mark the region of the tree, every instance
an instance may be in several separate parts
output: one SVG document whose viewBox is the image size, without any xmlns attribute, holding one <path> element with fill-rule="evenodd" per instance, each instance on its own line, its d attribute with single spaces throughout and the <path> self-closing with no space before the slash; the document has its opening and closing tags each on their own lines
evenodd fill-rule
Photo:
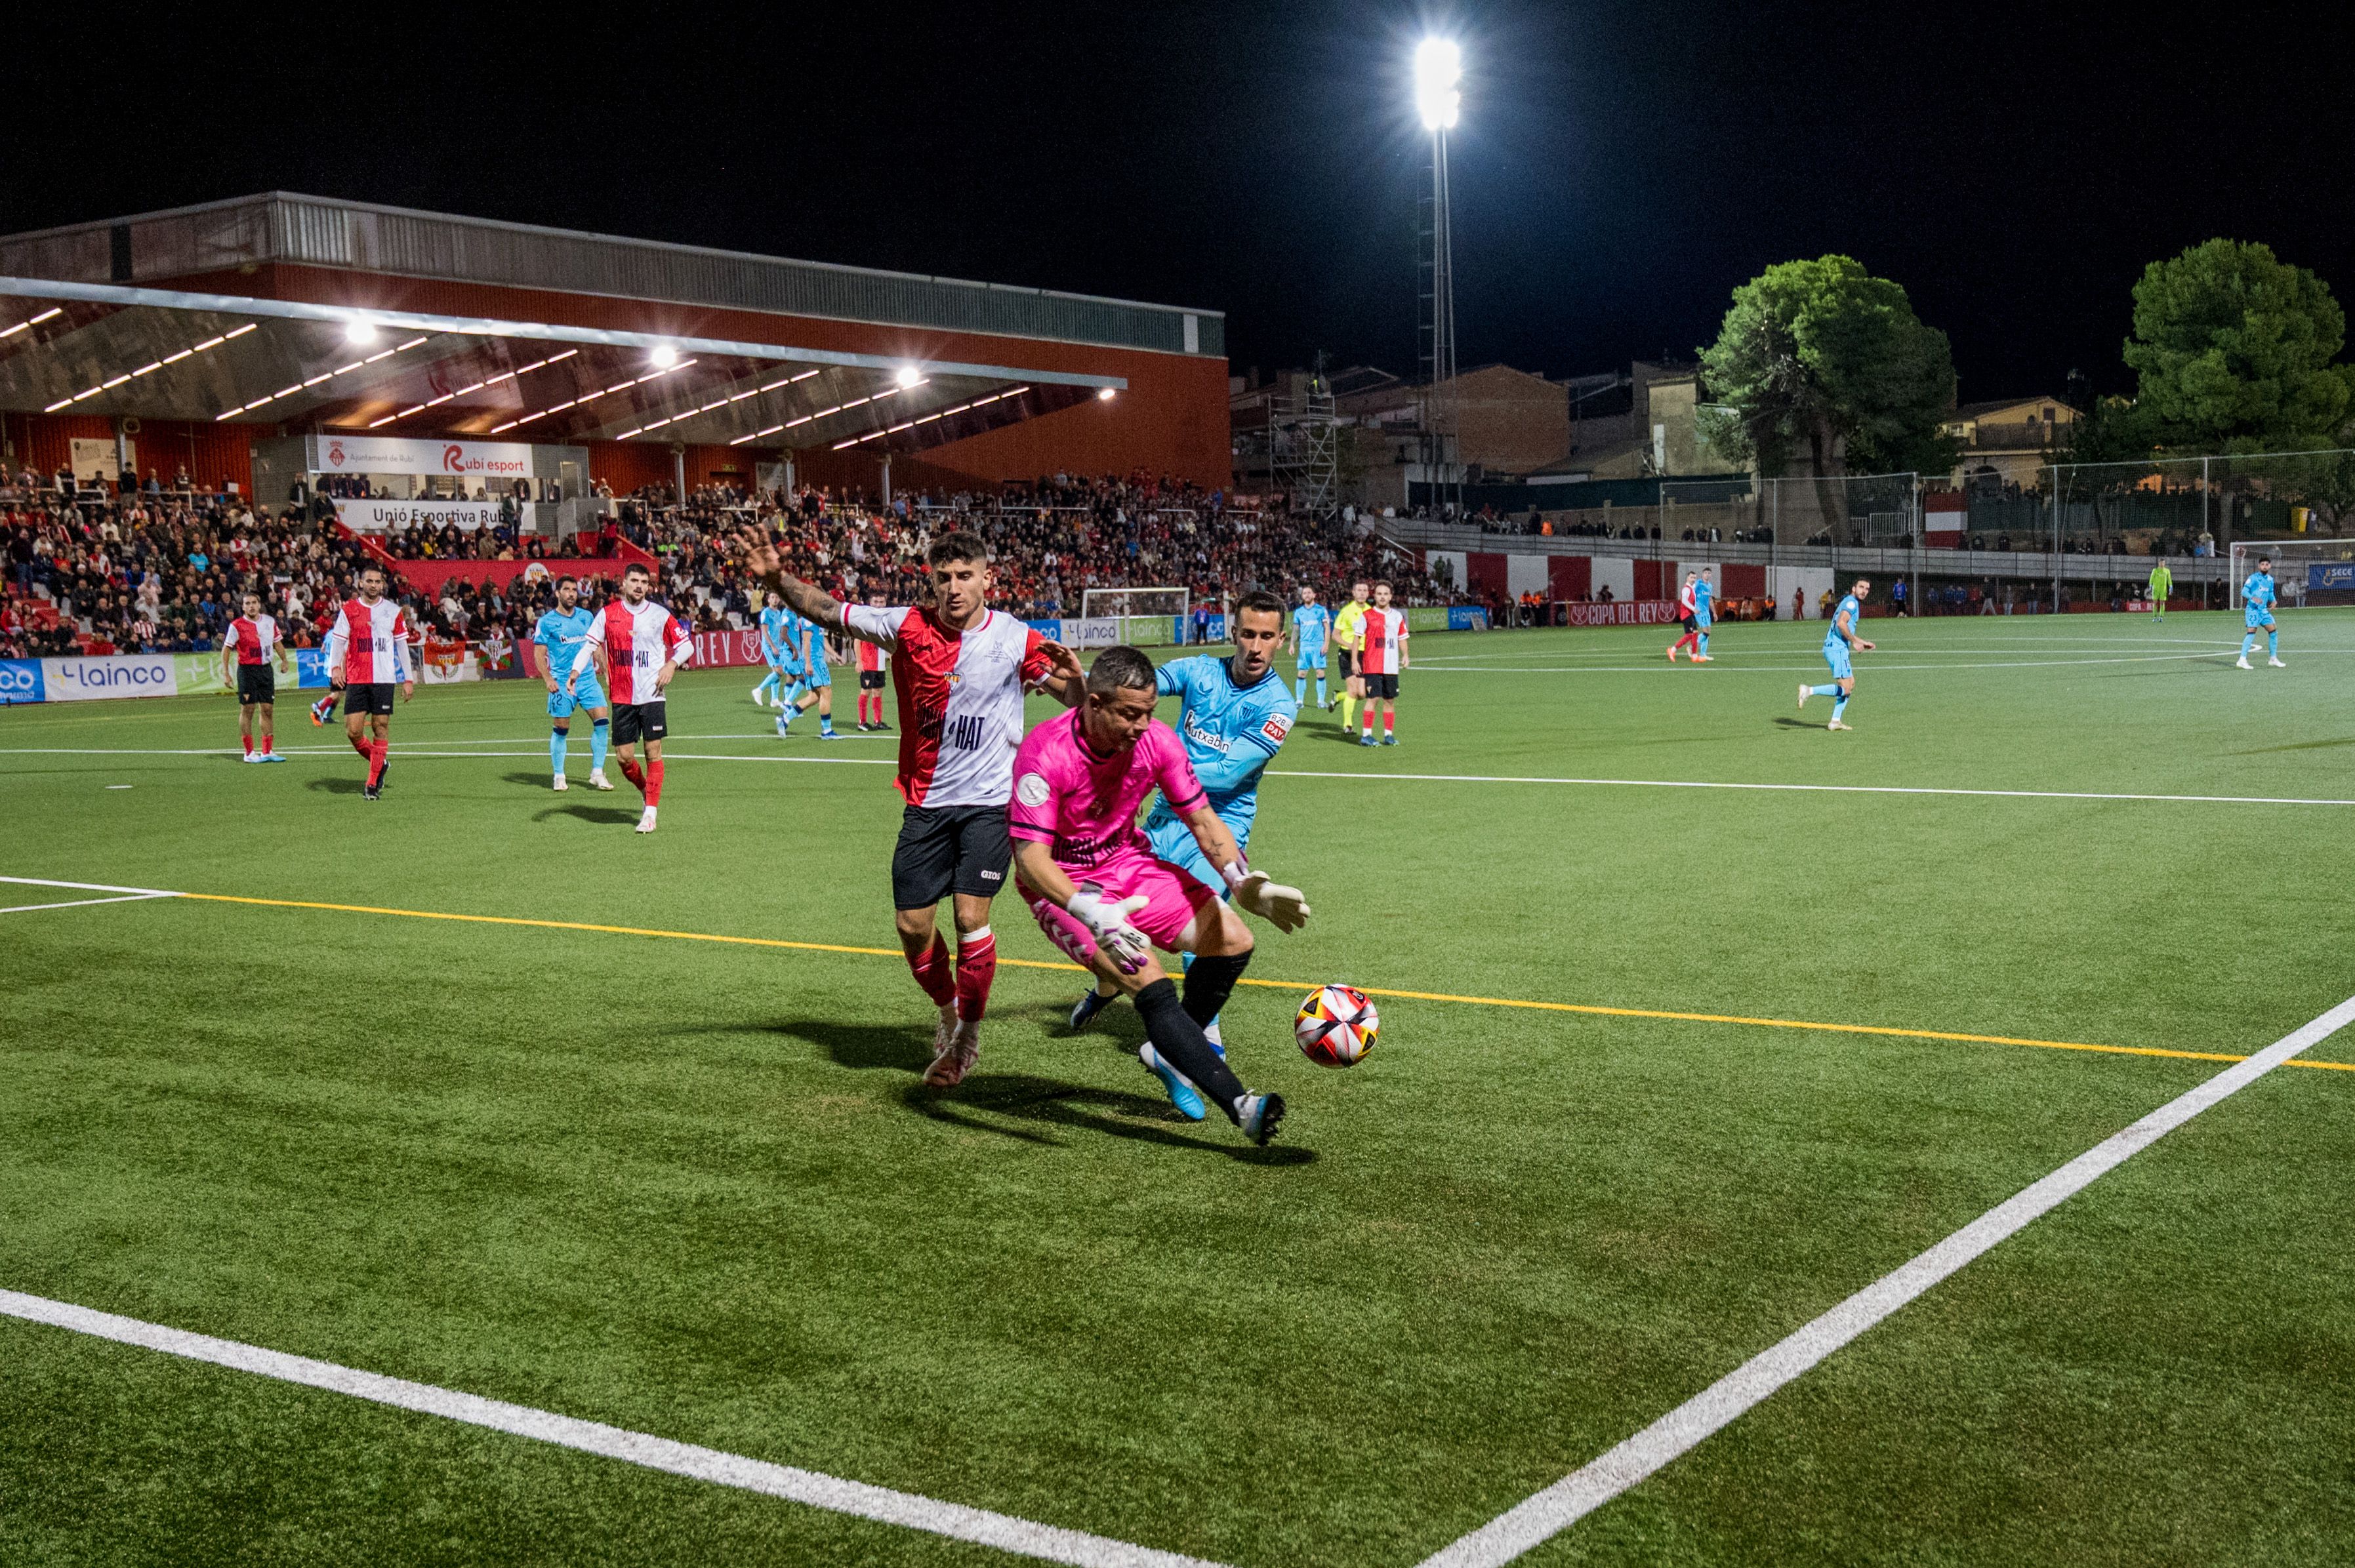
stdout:
<svg viewBox="0 0 2355 1568">
<path fill-rule="evenodd" d="M 1775 265 L 1735 291 L 1716 344 L 1700 352 L 1705 378 L 1719 409 L 1706 418 L 1703 434 L 1715 449 L 1774 478 L 1803 452 L 1818 476 L 1843 472 L 1948 471 L 1955 461 L 1958 445 L 1939 431 L 1954 398 L 1955 380 L 1947 337 L 1918 320 L 1902 286 L 1870 274 L 1851 257 L 1831 255 Z"/>
<path fill-rule="evenodd" d="M 2125 361 L 2138 376 L 2137 410 L 2160 442 L 2179 450 L 2200 452 L 2249 451 L 2336 445 L 2343 434 L 2355 392 L 2355 366 L 2333 363 L 2345 344 L 2346 317 L 2323 281 L 2308 270 L 2280 261 L 2265 245 L 2215 238 L 2147 267 L 2134 289 L 2133 334 L 2124 345 Z"/>
</svg>

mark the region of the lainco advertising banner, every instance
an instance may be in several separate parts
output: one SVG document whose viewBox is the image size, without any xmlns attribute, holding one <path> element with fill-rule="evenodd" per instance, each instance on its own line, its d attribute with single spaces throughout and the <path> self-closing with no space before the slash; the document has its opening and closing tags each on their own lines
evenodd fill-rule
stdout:
<svg viewBox="0 0 2355 1568">
<path fill-rule="evenodd" d="M 454 475 L 471 480 L 512 480 L 530 477 L 532 450 L 529 444 L 449 440 L 416 440 L 351 435 L 329 435 L 305 438 L 310 471 L 325 473 Z"/>
<path fill-rule="evenodd" d="M 47 658 L 40 661 L 43 700 L 54 702 L 177 694 L 178 685 L 173 655 L 121 654 L 102 657 Z"/>
</svg>

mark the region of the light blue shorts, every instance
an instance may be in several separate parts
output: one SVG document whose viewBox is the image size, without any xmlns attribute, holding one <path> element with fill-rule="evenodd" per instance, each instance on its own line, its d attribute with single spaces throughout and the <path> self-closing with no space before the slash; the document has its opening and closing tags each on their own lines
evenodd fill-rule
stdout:
<svg viewBox="0 0 2355 1568">
<path fill-rule="evenodd" d="M 1231 897 L 1223 878 L 1203 854 L 1190 827 L 1181 819 L 1148 819 L 1146 830 L 1149 846 L 1158 859 L 1185 870 L 1206 886 L 1219 893 L 1221 897 Z M 1235 834 L 1240 851 L 1247 847 L 1249 824 L 1239 831 L 1230 822 L 1230 831 Z"/>
<path fill-rule="evenodd" d="M 1316 647 L 1303 647 L 1297 654 L 1296 668 L 1299 672 L 1320 671 L 1327 669 L 1327 655 L 1325 648 L 1320 645 Z"/>
<path fill-rule="evenodd" d="M 2270 609 L 2254 606 L 2246 606 L 2244 609 L 2244 625 L 2247 630 L 2274 630 L 2275 623 Z"/>
<path fill-rule="evenodd" d="M 1713 616 L 1710 611 L 1696 609 L 1697 629 L 1700 630 L 1708 630 L 1713 625 Z"/>
<path fill-rule="evenodd" d="M 1824 656 L 1835 681 L 1852 679 L 1852 652 L 1845 642 L 1826 644 Z"/>
<path fill-rule="evenodd" d="M 807 673 L 797 677 L 802 684 L 811 689 L 831 686 L 830 666 L 823 661 L 813 662 Z"/>
<path fill-rule="evenodd" d="M 593 676 L 584 674 L 575 678 L 569 694 L 563 690 L 548 694 L 547 712 L 551 718 L 568 718 L 576 709 L 591 709 L 609 706 L 606 695 Z"/>
</svg>

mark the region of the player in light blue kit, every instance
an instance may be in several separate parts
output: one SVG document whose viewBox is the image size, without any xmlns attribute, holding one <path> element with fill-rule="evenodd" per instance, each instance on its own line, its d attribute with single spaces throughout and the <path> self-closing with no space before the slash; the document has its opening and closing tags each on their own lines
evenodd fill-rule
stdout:
<svg viewBox="0 0 2355 1568">
<path fill-rule="evenodd" d="M 1836 703 L 1828 730 L 1847 730 L 1852 728 L 1844 722 L 1844 712 L 1854 690 L 1854 678 L 1851 656 L 1853 652 L 1871 650 L 1875 645 L 1859 636 L 1863 601 L 1870 590 L 1870 581 L 1859 577 L 1836 608 L 1822 650 L 1835 681 L 1831 683 L 1810 686 L 1803 682 L 1798 688 L 1798 705 L 1803 711 L 1810 695 L 1832 695 Z"/>
<path fill-rule="evenodd" d="M 790 699 L 786 694 L 795 673 L 793 647 L 788 639 L 793 612 L 784 608 L 782 598 L 772 590 L 764 595 L 764 607 L 757 617 L 762 659 L 769 670 L 762 681 L 752 689 L 751 697 L 757 705 L 771 707 L 770 693 L 776 694 L 773 705 L 783 709 Z"/>
<path fill-rule="evenodd" d="M 1300 603 L 1291 613 L 1291 630 L 1288 639 L 1296 648 L 1296 705 L 1305 707 L 1308 702 L 1308 675 L 1313 668 L 1316 681 L 1316 703 L 1318 710 L 1330 710 L 1327 694 L 1327 644 L 1333 616 L 1318 600 L 1315 588 L 1303 584 L 1298 590 Z"/>
<path fill-rule="evenodd" d="M 784 710 L 775 723 L 779 736 L 786 736 L 790 723 L 815 704 L 819 711 L 820 738 L 827 740 L 841 738 L 833 727 L 831 716 L 832 683 L 823 627 L 788 609 L 788 632 L 797 676 L 784 698 Z"/>
<path fill-rule="evenodd" d="M 2286 667 L 2278 655 L 2278 631 L 2273 612 L 2277 600 L 2277 587 L 2271 571 L 2271 557 L 2260 557 L 2256 570 L 2246 578 L 2242 588 L 2244 604 L 2244 636 L 2236 668 L 2252 669 L 2248 655 L 2253 652 L 2257 632 L 2263 629 L 2267 638 L 2268 663 L 2274 667 Z"/>
<path fill-rule="evenodd" d="M 1713 621 L 1713 588 L 1709 570 L 1703 569 L 1698 574 L 1694 586 L 1694 610 L 1697 627 L 1697 650 L 1691 657 L 1691 662 L 1712 662 L 1708 651 L 1710 630 Z"/>
<path fill-rule="evenodd" d="M 1298 700 L 1271 667 L 1285 625 L 1283 603 L 1273 594 L 1257 590 L 1242 597 L 1233 616 L 1235 652 L 1230 659 L 1200 654 L 1161 665 L 1156 677 L 1158 693 L 1182 700 L 1178 729 L 1185 740 L 1188 759 L 1213 810 L 1234 836 L 1239 853 L 1245 852 L 1256 814 L 1259 780 L 1298 715 Z M 1209 888 L 1224 889 L 1225 880 L 1202 854 L 1184 820 L 1157 797 L 1145 821 L 1146 835 L 1156 858 L 1187 871 Z M 1205 1107 L 1195 1086 L 1173 1070 L 1160 1074 L 1177 1108 L 1189 1119 L 1203 1120 Z M 1083 1028 L 1117 993 L 1100 984 L 1074 1004 L 1070 1022 L 1073 1029 Z M 1218 1018 L 1195 1020 L 1223 1057 Z"/>
<path fill-rule="evenodd" d="M 591 788 L 612 790 L 603 771 L 610 736 L 610 707 L 593 668 L 579 669 L 579 653 L 593 621 L 593 612 L 581 605 L 577 579 L 566 576 L 556 582 L 557 609 L 542 613 L 530 641 L 540 649 L 543 681 L 548 693 L 547 711 L 551 722 L 550 754 L 555 791 L 569 789 L 565 772 L 570 718 L 575 710 L 587 710 L 591 720 Z"/>
</svg>

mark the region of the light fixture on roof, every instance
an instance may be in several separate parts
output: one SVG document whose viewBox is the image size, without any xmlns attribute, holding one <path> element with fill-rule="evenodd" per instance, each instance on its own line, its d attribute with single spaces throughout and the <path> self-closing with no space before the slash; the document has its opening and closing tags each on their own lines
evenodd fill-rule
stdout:
<svg viewBox="0 0 2355 1568">
<path fill-rule="evenodd" d="M 677 364 L 678 358 L 677 350 L 667 344 L 659 344 L 653 350 L 650 356 L 652 364 L 658 369 L 669 369 Z"/>
<path fill-rule="evenodd" d="M 1413 66 L 1417 108 L 1424 129 L 1434 132 L 1455 127 L 1460 111 L 1462 64 L 1460 47 L 1452 40 L 1432 37 L 1422 41 L 1416 48 Z"/>
<path fill-rule="evenodd" d="M 1115 395 L 1115 388 L 1107 386 L 1100 387 L 1096 395 L 1097 398 L 1102 401 L 1112 401 Z"/>
<path fill-rule="evenodd" d="M 896 374 L 895 380 L 900 388 L 911 388 L 921 384 L 924 379 L 918 368 L 912 366 L 903 366 Z"/>
<path fill-rule="evenodd" d="M 343 333 L 346 341 L 355 345 L 366 345 L 373 344 L 378 335 L 377 327 L 370 322 L 363 318 L 355 317 L 346 323 Z"/>
</svg>

